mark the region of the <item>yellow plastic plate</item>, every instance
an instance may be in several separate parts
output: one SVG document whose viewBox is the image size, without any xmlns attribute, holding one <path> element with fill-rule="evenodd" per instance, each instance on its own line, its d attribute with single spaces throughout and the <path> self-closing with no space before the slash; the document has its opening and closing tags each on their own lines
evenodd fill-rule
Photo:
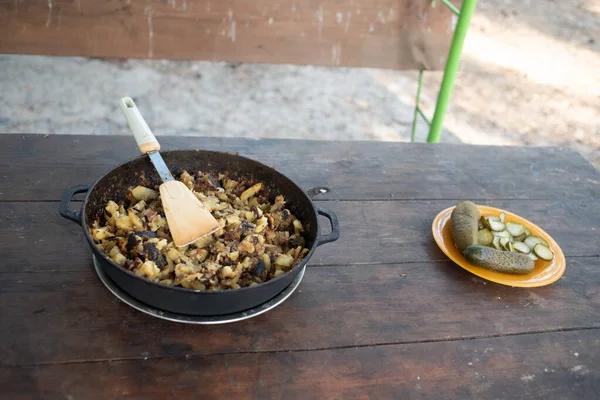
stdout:
<svg viewBox="0 0 600 400">
<path fill-rule="evenodd" d="M 554 254 L 554 259 L 550 262 L 539 259 L 535 263 L 535 267 L 531 273 L 523 275 L 503 273 L 490 270 L 470 264 L 456 247 L 451 234 L 450 219 L 454 206 L 440 212 L 435 218 L 432 225 L 433 236 L 438 246 L 448 257 L 462 268 L 484 279 L 504 285 L 516 287 L 538 287 L 548 285 L 558 280 L 564 273 L 566 266 L 564 254 L 553 238 L 536 225 L 510 212 L 496 208 L 478 205 L 481 216 L 497 216 L 503 211 L 506 215 L 506 221 L 516 222 L 521 224 L 528 229 L 532 234 L 540 237 L 547 241 Z"/>
</svg>

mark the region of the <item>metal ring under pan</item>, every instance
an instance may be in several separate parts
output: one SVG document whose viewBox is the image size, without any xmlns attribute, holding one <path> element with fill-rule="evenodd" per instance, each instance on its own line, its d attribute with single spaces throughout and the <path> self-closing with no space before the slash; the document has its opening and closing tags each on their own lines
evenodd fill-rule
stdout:
<svg viewBox="0 0 600 400">
<path fill-rule="evenodd" d="M 254 308 L 240 312 L 231 314 L 211 317 L 212 316 L 197 316 L 178 314 L 160 310 L 147 305 L 137 300 L 119 288 L 108 276 L 102 269 L 94 256 L 93 258 L 94 266 L 99 278 L 111 293 L 126 304 L 142 312 L 157 318 L 175 322 L 190 324 L 202 324 L 206 325 L 231 323 L 251 318 L 264 313 L 276 307 L 286 300 L 298 287 L 305 273 L 306 267 L 303 268 L 292 283 L 276 296 L 270 300 Z"/>
</svg>

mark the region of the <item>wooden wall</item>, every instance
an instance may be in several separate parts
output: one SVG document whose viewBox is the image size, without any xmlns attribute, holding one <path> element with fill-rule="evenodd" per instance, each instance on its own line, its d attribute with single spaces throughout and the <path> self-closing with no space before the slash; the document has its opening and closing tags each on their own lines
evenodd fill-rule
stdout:
<svg viewBox="0 0 600 400">
<path fill-rule="evenodd" d="M 431 0 L 123 0 L 0 0 L 0 53 L 7 53 L 120 58 L 189 59 L 238 62 L 306 64 L 333 66 L 374 67 L 400 69 L 443 69 L 457 18 L 438 1 L 433 9 Z"/>
</svg>

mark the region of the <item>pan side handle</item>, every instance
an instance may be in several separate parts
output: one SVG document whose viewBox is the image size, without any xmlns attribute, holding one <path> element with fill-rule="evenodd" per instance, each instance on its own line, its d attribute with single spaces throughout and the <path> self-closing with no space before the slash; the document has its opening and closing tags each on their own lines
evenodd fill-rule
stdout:
<svg viewBox="0 0 600 400">
<path fill-rule="evenodd" d="M 59 213 L 65 218 L 75 222 L 81 225 L 81 213 L 76 211 L 71 210 L 69 206 L 75 194 L 81 193 L 85 193 L 89 191 L 91 187 L 90 185 L 77 185 L 67 189 L 62 198 L 59 208 Z"/>
<path fill-rule="evenodd" d="M 317 246 L 319 246 L 326 243 L 333 242 L 339 239 L 340 235 L 340 231 L 338 218 L 334 212 L 325 208 L 317 207 L 318 214 L 323 216 L 327 218 L 330 222 L 332 230 L 328 235 L 322 235 L 319 231 L 317 238 Z"/>
</svg>

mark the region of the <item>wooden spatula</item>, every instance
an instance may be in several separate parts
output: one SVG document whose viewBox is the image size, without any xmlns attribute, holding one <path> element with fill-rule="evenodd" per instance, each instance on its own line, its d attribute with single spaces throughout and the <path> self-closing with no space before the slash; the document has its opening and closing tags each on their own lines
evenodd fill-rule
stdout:
<svg viewBox="0 0 600 400">
<path fill-rule="evenodd" d="M 129 97 L 124 97 L 119 100 L 119 106 L 125 117 L 141 152 L 148 155 L 163 181 L 159 188 L 163 207 L 169 228 L 175 245 L 181 247 L 189 244 L 203 237 L 211 234 L 221 227 L 219 223 L 185 184 L 174 179 L 159 152 L 160 146 L 154 135 L 141 115 L 133 100 Z"/>
</svg>

